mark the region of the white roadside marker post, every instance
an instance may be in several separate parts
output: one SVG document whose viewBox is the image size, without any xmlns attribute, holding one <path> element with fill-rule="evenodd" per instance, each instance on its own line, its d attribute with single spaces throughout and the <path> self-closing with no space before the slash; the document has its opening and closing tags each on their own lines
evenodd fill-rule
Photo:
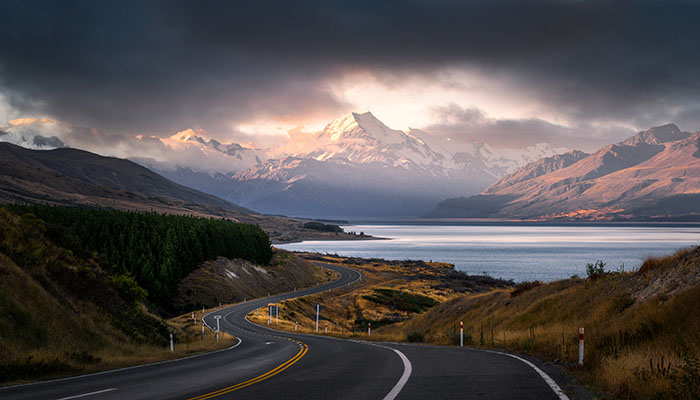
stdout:
<svg viewBox="0 0 700 400">
<path fill-rule="evenodd" d="M 193 318 L 193 323 L 196 323 L 196 319 L 193 311 L 191 314 L 192 320 Z"/>
<path fill-rule="evenodd" d="M 320 304 L 317 304 L 316 307 L 316 327 L 315 331 L 318 332 L 319 317 L 320 309 Z"/>
<path fill-rule="evenodd" d="M 216 339 L 217 341 L 219 340 L 220 324 L 221 315 L 217 315 L 213 317 L 215 318 L 217 324 L 216 335 Z"/>
<path fill-rule="evenodd" d="M 171 332 L 170 337 L 170 349 L 171 353 L 174 352 L 173 335 Z"/>
<path fill-rule="evenodd" d="M 328 326 L 326 325 L 324 329 L 324 334 L 327 334 Z"/>
<path fill-rule="evenodd" d="M 297 323 L 295 320 L 295 325 L 294 330 L 297 331 Z"/>
<path fill-rule="evenodd" d="M 202 335 L 204 335 L 205 331 L 205 325 L 204 320 L 202 317 L 201 323 L 201 327 Z"/>
<path fill-rule="evenodd" d="M 368 325 L 368 336 L 372 335 L 371 334 L 371 322 L 369 322 Z"/>
<path fill-rule="evenodd" d="M 268 325 L 272 324 L 271 323 L 272 313 L 272 306 L 270 305 L 268 305 Z"/>
<path fill-rule="evenodd" d="M 584 329 L 582 326 L 579 331 L 579 365 L 583 366 L 584 346 Z"/>
<path fill-rule="evenodd" d="M 460 347 L 463 347 L 463 321 L 460 321 Z"/>
</svg>

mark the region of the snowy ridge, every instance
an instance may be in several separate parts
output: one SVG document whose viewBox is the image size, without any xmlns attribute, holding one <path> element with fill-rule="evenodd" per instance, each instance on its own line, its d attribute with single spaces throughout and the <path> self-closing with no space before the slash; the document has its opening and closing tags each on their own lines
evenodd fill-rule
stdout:
<svg viewBox="0 0 700 400">
<path fill-rule="evenodd" d="M 320 131 L 300 139 L 307 144 L 303 151 L 288 153 L 280 149 L 266 150 L 245 148 L 235 143 L 224 144 L 191 130 L 180 132 L 169 139 L 173 145 L 198 146 L 203 153 L 225 155 L 231 159 L 231 169 L 222 183 L 222 174 L 189 171 L 169 172 L 165 175 L 179 182 L 211 193 L 261 212 L 303 216 L 415 216 L 426 212 L 444 198 L 479 193 L 498 179 L 537 159 L 568 151 L 542 143 L 520 149 L 497 149 L 478 141 L 457 142 L 414 129 L 405 132 L 388 127 L 370 112 L 362 113 L 350 113 L 332 121 Z"/>
</svg>

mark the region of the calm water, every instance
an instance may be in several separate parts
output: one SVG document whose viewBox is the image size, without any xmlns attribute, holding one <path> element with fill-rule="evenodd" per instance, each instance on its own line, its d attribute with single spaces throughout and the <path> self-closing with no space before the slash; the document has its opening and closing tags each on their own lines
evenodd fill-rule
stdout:
<svg viewBox="0 0 700 400">
<path fill-rule="evenodd" d="M 518 281 L 531 280 L 552 280 L 569 277 L 575 274 L 585 277 L 585 265 L 599 260 L 606 262 L 609 269 L 616 269 L 623 264 L 626 270 L 638 268 L 646 257 L 669 254 L 680 248 L 700 244 L 700 226 L 659 227 L 655 226 L 528 226 L 512 225 L 508 226 L 440 225 L 355 225 L 344 227 L 346 231 L 355 231 L 392 240 L 346 241 L 313 241 L 275 246 L 294 251 L 313 251 L 323 253 L 335 253 L 345 256 L 373 257 L 396 260 L 417 259 L 447 262 L 454 264 L 456 268 L 471 274 L 484 274 Z"/>
</svg>

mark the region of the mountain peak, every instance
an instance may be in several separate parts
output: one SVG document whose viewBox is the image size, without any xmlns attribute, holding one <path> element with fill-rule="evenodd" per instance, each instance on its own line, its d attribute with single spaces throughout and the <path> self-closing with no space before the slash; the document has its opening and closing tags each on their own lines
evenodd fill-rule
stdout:
<svg viewBox="0 0 700 400">
<path fill-rule="evenodd" d="M 690 133 L 681 131 L 679 127 L 672 123 L 662 125 L 660 126 L 651 128 L 645 131 L 640 132 L 634 136 L 629 138 L 623 142 L 623 144 L 632 145 L 636 145 L 640 143 L 655 144 L 661 144 L 675 141 L 685 139 L 690 136 Z"/>
<path fill-rule="evenodd" d="M 326 136 L 330 141 L 335 142 L 345 139 L 362 139 L 385 144 L 392 143 L 399 143 L 404 141 L 406 135 L 400 131 L 391 129 L 368 111 L 363 113 L 351 112 L 329 123 L 320 134 L 320 137 Z"/>
</svg>

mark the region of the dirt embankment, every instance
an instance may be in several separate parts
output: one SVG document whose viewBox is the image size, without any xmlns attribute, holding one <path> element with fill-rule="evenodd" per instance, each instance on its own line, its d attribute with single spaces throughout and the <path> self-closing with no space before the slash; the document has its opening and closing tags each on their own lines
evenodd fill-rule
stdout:
<svg viewBox="0 0 700 400">
<path fill-rule="evenodd" d="M 179 310 L 196 310 L 205 307 L 209 308 L 223 304 L 235 303 L 248 299 L 266 296 L 270 293 L 284 292 L 315 285 L 319 282 L 328 281 L 332 276 L 331 271 L 321 269 L 292 253 L 274 248 L 273 258 L 270 265 L 260 265 L 244 260 L 236 259 L 232 260 L 221 257 L 213 261 L 209 261 L 182 280 L 178 287 L 177 295 L 174 301 Z"/>
</svg>

